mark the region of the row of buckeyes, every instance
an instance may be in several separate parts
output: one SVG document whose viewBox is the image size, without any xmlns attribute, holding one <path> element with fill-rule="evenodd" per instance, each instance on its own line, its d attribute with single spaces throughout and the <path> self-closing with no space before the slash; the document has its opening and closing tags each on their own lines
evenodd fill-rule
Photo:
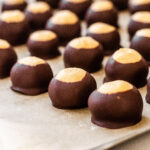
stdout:
<svg viewBox="0 0 150 150">
<path fill-rule="evenodd" d="M 61 109 L 72 109 L 83 108 L 88 106 L 92 114 L 92 122 L 100 126 L 113 129 L 120 128 L 136 124 L 140 121 L 142 117 L 143 103 L 142 98 L 137 88 L 131 84 L 125 81 L 121 80 L 117 80 L 110 82 L 104 83 L 98 90 L 97 87 L 96 82 L 92 75 L 82 69 L 78 68 L 69 68 L 62 70 L 54 77 L 53 76 L 52 71 L 49 65 L 43 60 L 36 57 L 28 57 L 23 59 L 22 59 L 15 64 L 11 71 L 12 90 L 26 94 L 33 95 L 41 93 L 47 90 L 47 86 L 48 88 L 48 92 L 51 100 L 54 107 Z M 149 94 L 146 98 L 148 99 Z"/>
<path fill-rule="evenodd" d="M 46 23 L 46 29 L 49 29 L 57 33 L 61 41 L 66 41 L 71 40 L 71 39 L 80 35 L 81 28 L 80 25 L 80 21 L 76 14 L 74 13 L 66 10 L 58 12 L 51 17 L 50 17 L 52 13 L 50 8 L 46 3 L 42 2 L 38 2 L 36 3 L 32 3 L 26 8 L 25 13 L 16 10 L 10 11 L 5 11 L 1 14 L 0 19 L 0 28 L 3 29 L 0 33 L 0 38 L 6 39 L 7 40 L 13 45 L 15 45 L 22 44 L 25 40 L 27 36 L 31 31 L 44 28 Z M 110 1 L 106 1 L 99 2 L 103 4 L 99 15 L 94 20 L 88 16 L 86 20 L 90 23 L 88 24 L 99 21 L 108 23 L 117 26 L 117 13 L 115 14 L 112 12 L 107 12 L 105 15 L 105 12 L 101 11 L 104 9 L 105 3 L 109 3 L 105 5 L 111 5 L 107 8 L 109 8 L 114 5 Z M 92 8 L 97 9 L 97 4 L 93 3 L 94 6 L 91 6 Z M 89 15 L 95 13 L 89 13 Z M 19 39 L 23 39 L 20 42 Z M 14 33 L 13 31 L 18 31 Z M 114 14 L 113 16 L 111 15 Z"/>
<path fill-rule="evenodd" d="M 146 83 L 146 79 L 148 72 L 148 64 L 145 60 L 139 53 L 134 50 L 130 49 L 121 49 L 117 51 L 116 51 L 108 61 L 105 68 L 106 76 L 105 81 L 110 81 L 118 79 L 122 79 L 130 82 L 136 86 L 137 87 L 141 87 L 145 85 Z M 65 67 L 77 67 L 82 68 L 87 71 L 90 72 L 94 72 L 99 70 L 102 66 L 102 62 L 104 54 L 104 52 L 107 53 L 106 49 L 103 50 L 103 46 L 98 42 L 92 38 L 87 36 L 88 37 L 82 37 L 76 38 L 70 41 L 67 45 L 64 52 L 64 61 Z M 45 44 L 41 42 L 37 41 L 42 39 L 42 35 L 41 33 L 39 36 L 39 32 L 43 33 L 44 37 L 46 37 L 44 33 L 43 32 L 51 32 L 49 31 L 39 31 L 32 34 L 31 35 L 28 41 L 28 47 L 32 55 L 44 58 L 50 56 L 48 57 L 57 56 L 53 54 L 59 54 L 54 44 L 57 41 L 53 39 L 52 42 L 49 47 L 45 47 L 47 46 L 47 41 Z M 147 47 L 147 51 L 141 51 L 149 44 L 146 44 L 139 50 L 138 44 L 136 50 L 140 52 L 143 56 L 147 56 L 148 57 L 149 50 Z M 110 43 L 109 46 L 113 45 L 115 43 L 110 41 L 106 44 Z M 131 48 L 134 43 L 135 46 L 134 41 L 131 44 Z M 103 40 L 106 36 L 102 36 Z M 111 39 L 115 40 L 117 39 L 115 38 L 111 38 Z M 103 26 L 102 28 L 104 32 L 105 31 Z M 97 24 L 101 26 L 104 24 Z M 123 73 L 125 69 L 126 72 L 122 74 Z M 150 28 L 149 31 L 150 33 Z M 139 39 L 141 38 L 140 36 Z M 141 45 L 143 44 L 142 42 Z"/>
<path fill-rule="evenodd" d="M 101 22 L 96 22 L 98 23 L 95 23 L 90 26 L 89 27 L 87 31 L 87 35 L 92 37 L 102 44 L 103 46 L 105 55 L 107 55 L 111 54 L 117 49 L 120 47 L 120 37 L 118 32 L 116 28 L 112 26 Z M 149 45 L 145 43 L 149 43 L 150 38 L 150 29 L 148 28 L 144 28 L 145 26 L 143 23 L 143 29 L 138 30 L 135 32 L 135 36 L 133 38 L 131 42 L 131 48 L 138 50 L 147 61 L 149 61 L 150 59 L 149 49 Z M 33 44 L 29 44 L 29 48 L 31 46 L 31 50 L 36 48 L 38 49 L 36 46 L 36 44 L 40 45 L 41 44 L 41 50 L 39 47 L 39 51 L 44 49 L 45 45 L 44 43 L 40 43 L 40 39 L 37 41 L 39 42 L 35 42 L 35 46 L 33 42 Z M 135 14 L 135 18 L 139 18 L 140 17 L 136 17 L 136 15 L 141 17 L 141 19 L 146 17 L 148 19 L 147 17 L 150 17 L 150 13 L 148 12 L 143 12 L 141 13 Z M 61 37 L 65 35 L 67 34 L 60 34 L 58 30 L 57 31 L 55 30 Z M 132 24 L 133 20 L 132 20 L 129 26 L 129 28 L 134 27 Z M 33 34 L 39 34 L 39 37 L 41 32 L 37 33 L 36 32 Z M 57 41 L 58 36 L 56 39 L 56 35 L 55 36 L 55 40 Z M 50 47 L 48 48 L 53 50 L 54 48 Z M 52 39 L 51 39 L 53 42 L 53 35 L 52 33 Z M 43 37 L 44 36 L 41 36 L 41 42 Z M 49 28 L 49 29 L 54 30 L 53 28 Z M 55 44 L 55 48 L 56 47 L 57 44 Z M 54 42 L 57 43 L 59 43 L 58 42 Z M 32 54 L 35 55 L 37 54 Z M 36 55 L 39 56 L 41 55 Z M 60 31 L 62 31 L 61 29 Z M 37 40 L 33 40 L 35 41 Z M 31 36 L 32 38 L 32 35 Z"/>
<path fill-rule="evenodd" d="M 72 11 L 78 15 L 78 16 L 82 18 L 85 14 L 86 11 L 90 5 L 93 1 L 91 0 L 60 0 L 60 3 L 59 0 L 38 0 L 36 1 L 41 1 L 46 2 L 51 6 L 54 8 L 56 8 L 57 5 L 59 9 L 64 9 Z M 133 13 L 140 11 L 150 11 L 150 0 L 130 0 L 128 5 L 128 0 L 111 0 L 118 9 L 123 9 L 127 8 L 127 4 L 129 8 L 129 10 L 132 14 Z M 18 9 L 23 11 L 26 7 L 27 6 L 27 2 L 24 0 L 4 0 L 2 4 L 2 9 L 3 11 L 8 10 L 13 10 Z"/>
<path fill-rule="evenodd" d="M 118 31 L 115 27 L 101 22 L 99 22 L 92 24 L 87 30 L 87 31 L 86 35 L 91 37 L 93 38 L 80 37 L 82 38 L 76 38 L 70 41 L 68 45 L 67 43 L 66 50 L 68 46 L 73 40 L 78 41 L 82 40 L 82 42 L 76 43 L 76 47 L 77 46 L 80 44 L 87 46 L 85 47 L 82 46 L 83 49 L 87 47 L 87 48 L 91 49 L 88 46 L 89 42 L 91 42 L 91 45 L 95 43 L 101 47 L 102 47 L 103 45 L 104 55 L 109 55 L 113 53 L 113 52 L 121 47 L 120 44 L 120 36 Z M 58 55 L 58 47 L 60 44 L 58 37 L 58 35 L 50 30 L 39 30 L 34 32 L 29 36 L 27 44 L 28 48 L 32 55 L 44 58 L 47 57 L 52 57 L 52 55 L 55 56 L 54 53 L 57 53 Z"/>
<path fill-rule="evenodd" d="M 107 1 L 100 1 L 92 3 L 92 4 L 88 10 L 85 18 L 88 24 L 91 24 L 99 21 L 111 24 L 111 25 L 118 26 L 117 22 L 118 18 L 118 14 L 117 11 L 111 2 Z M 46 22 L 52 14 L 52 12 L 50 6 L 46 5 L 48 4 L 44 2 L 37 2 L 29 4 L 25 11 L 25 12 L 30 23 L 33 29 L 40 28 L 44 28 L 44 26 L 46 23 Z M 140 1 L 135 0 L 131 2 L 131 4 L 134 3 L 141 4 L 143 7 L 142 2 L 147 4 L 147 1 L 149 0 L 146 0 L 146 2 L 142 0 Z M 74 12 L 77 14 L 77 9 L 70 10 Z M 89 3 L 88 5 L 86 4 L 87 2 L 85 0 L 85 5 L 87 5 L 87 6 L 86 9 L 91 2 L 88 2 Z M 148 11 L 150 10 L 142 9 L 139 11 Z M 136 16 L 138 17 L 137 15 L 134 15 L 133 18 L 134 20 L 134 17 L 136 22 Z M 137 21 L 141 22 L 140 18 L 137 18 Z M 62 9 L 67 9 L 67 8 L 62 6 Z M 146 21 L 149 20 L 150 19 L 146 19 Z M 12 2 L 10 1 L 10 3 L 14 3 Z M 65 4 L 67 3 L 63 2 L 61 3 L 65 3 Z M 78 9 L 81 7 L 77 7 Z M 82 11 L 85 9 L 81 9 Z M 82 15 L 83 17 L 83 13 L 81 13 Z M 134 26 L 139 26 L 137 25 L 136 25 Z M 141 18 L 143 18 L 142 16 Z M 131 32 L 130 30 L 129 32 Z M 150 4 L 150 1 L 149 2 Z"/>
<path fill-rule="evenodd" d="M 144 58 L 136 51 L 132 49 L 124 48 L 120 48 L 122 49 L 117 50 L 109 59 L 105 67 L 105 72 L 106 76 L 104 80 L 104 82 L 112 81 L 114 80 L 121 79 L 127 81 L 131 83 L 137 87 L 141 87 L 145 85 L 147 81 L 148 69 L 148 64 Z M 88 37 L 83 37 L 77 38 L 69 42 L 64 52 L 64 63 L 66 68 L 69 67 L 76 67 L 81 68 L 89 72 L 95 72 L 99 70 L 102 66 L 102 62 L 104 55 L 103 48 L 101 44 L 92 38 L 87 36 Z M 39 40 L 39 36 L 40 37 L 40 41 L 42 36 L 34 33 L 28 41 L 28 46 L 31 53 L 31 55 L 35 55 L 39 57 L 39 56 L 45 58 L 53 57 L 57 55 L 59 55 L 59 53 L 56 48 L 57 48 L 57 39 L 55 39 L 56 35 L 52 32 L 52 33 L 49 31 L 42 31 L 43 36 L 43 40 L 47 39 L 48 38 L 55 38 L 49 43 L 44 41 L 44 45 L 43 47 L 43 42 L 35 41 L 33 39 Z M 12 65 L 13 64 L 9 62 L 14 62 L 14 58 L 13 56 L 17 54 L 12 55 L 11 53 L 15 53 L 13 49 L 9 43 L 7 41 L 1 40 L 0 46 L 1 50 L 1 58 L 2 56 L 1 63 L 2 64 L 1 71 L 1 76 L 6 77 L 4 76 L 8 76 Z M 6 75 L 2 73 L 6 71 L 7 68 L 7 75 Z M 5 68 L 5 66 L 10 64 L 10 67 Z M 50 32 L 53 36 L 48 36 Z M 15 60 L 16 62 L 16 58 L 15 56 Z M 5 52 L 4 54 L 2 53 Z"/>
<path fill-rule="evenodd" d="M 1 14 L 0 19 L 0 28 L 3 30 L 0 30 L 0 38 L 5 39 L 11 43 L 12 45 L 16 45 L 20 44 L 25 43 L 26 40 L 30 32 L 31 32 L 30 27 L 28 23 L 28 19 L 26 18 L 30 18 L 28 12 L 26 17 L 22 12 L 15 10 L 13 11 L 6 11 Z M 64 10 L 65 11 L 60 11 L 58 12 L 52 17 L 48 20 L 46 25 L 46 29 L 54 31 L 58 36 L 62 44 L 67 42 L 72 39 L 79 36 L 81 31 L 80 22 L 78 18 L 75 14 L 70 11 Z M 150 26 L 150 12 L 138 12 L 131 16 L 130 22 L 128 28 L 129 33 L 131 37 L 139 30 L 145 28 L 149 28 Z M 109 40 L 107 39 L 112 39 L 115 35 L 115 40 L 112 42 L 116 41 L 115 45 L 114 43 L 109 45 L 113 48 L 113 45 L 117 46 L 116 45 L 117 41 L 119 44 L 120 40 L 118 36 L 114 34 L 112 34 L 113 30 L 115 32 L 116 28 L 114 27 L 115 28 L 108 26 L 107 28 L 109 29 L 103 31 L 103 32 L 99 31 L 100 28 L 99 25 L 94 25 L 90 28 L 89 26 L 90 33 L 87 34 L 91 35 L 89 34 L 94 34 L 93 37 L 97 40 L 99 41 L 99 38 L 100 38 L 100 42 L 102 43 Z M 38 14 L 35 18 L 35 20 L 31 22 L 32 26 L 36 25 L 38 26 L 45 25 L 46 21 L 49 17 L 42 17 L 43 21 L 40 18 Z M 103 38 L 99 37 L 99 34 L 103 34 L 104 31 L 106 31 L 107 34 L 108 32 L 108 38 L 107 37 Z M 107 42 L 106 42 L 105 46 L 108 46 Z M 116 47 L 113 49 L 118 49 L 118 47 Z M 37 8 L 35 7 L 30 7 L 33 8 Z M 109 35 L 109 31 L 110 29 L 110 33 Z M 31 19 L 32 21 L 32 16 Z"/>
<path fill-rule="evenodd" d="M 121 10 L 126 9 L 128 8 L 130 12 L 130 13 L 134 13 L 140 11 L 150 11 L 150 0 L 128 0 L 130 1 L 126 0 L 112 0 L 113 3 L 117 9 Z M 68 9 L 75 12 L 77 15 L 79 11 L 78 12 L 78 8 L 75 7 L 79 6 L 78 7 L 80 6 L 76 4 L 77 5 L 73 4 L 73 2 L 74 1 L 76 0 L 62 0 L 60 2 L 59 8 L 62 9 Z M 82 1 L 86 2 L 85 1 L 87 0 L 77 0 L 81 2 Z M 71 2 L 71 1 L 72 1 L 72 4 Z"/>
<path fill-rule="evenodd" d="M 19 10 L 24 11 L 27 5 L 28 5 L 27 0 L 3 0 L 2 5 L 2 11 L 11 10 L 17 10 L 15 9 Z M 57 5 L 59 0 L 36 0 L 38 1 L 42 1 L 47 3 L 51 6 L 49 7 L 56 8 Z"/>
<path fill-rule="evenodd" d="M 59 9 L 64 9 L 72 11 L 78 15 L 78 16 L 82 18 L 85 14 L 86 11 L 90 5 L 93 1 L 94 0 L 36 0 L 38 1 L 42 1 L 48 3 L 51 7 L 56 8 L 58 6 Z M 2 9 L 3 11 L 8 10 L 13 10 L 18 9 L 22 11 L 26 8 L 27 4 L 28 3 L 24 0 L 4 0 L 2 4 Z M 112 1 L 117 8 L 119 9 L 123 9 L 127 8 L 128 0 L 112 0 Z"/>
</svg>

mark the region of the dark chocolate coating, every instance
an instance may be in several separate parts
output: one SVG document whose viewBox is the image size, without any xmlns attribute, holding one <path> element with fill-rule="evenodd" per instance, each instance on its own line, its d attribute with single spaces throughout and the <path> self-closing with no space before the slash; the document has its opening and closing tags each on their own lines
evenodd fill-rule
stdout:
<svg viewBox="0 0 150 150">
<path fill-rule="evenodd" d="M 25 2 L 21 4 L 8 4 L 4 2 L 2 4 L 2 11 L 9 10 L 19 10 L 23 11 L 27 5 L 27 2 Z"/>
<path fill-rule="evenodd" d="M 150 77 L 147 82 L 147 90 L 146 99 L 147 103 L 149 103 L 150 105 Z"/>
<path fill-rule="evenodd" d="M 56 8 L 58 6 L 59 0 L 36 0 L 39 1 L 43 1 L 48 3 L 51 7 Z"/>
<path fill-rule="evenodd" d="M 88 72 L 95 72 L 99 70 L 102 66 L 103 54 L 103 49 L 101 45 L 98 46 L 98 47 L 91 49 L 78 49 L 74 48 L 69 45 L 67 45 L 67 46 L 64 53 L 64 63 L 66 68 L 71 67 L 78 67 L 83 69 L 87 71 Z"/>
<path fill-rule="evenodd" d="M 132 38 L 130 47 L 138 51 L 146 60 L 148 64 L 149 66 L 150 64 L 150 45 L 147 43 L 150 43 L 150 38 L 136 35 Z"/>
<path fill-rule="evenodd" d="M 90 110 L 92 114 L 92 122 L 97 125 L 103 127 L 113 129 L 121 128 L 133 125 L 137 123 L 141 120 L 143 107 L 143 103 L 142 98 L 138 90 L 134 87 L 134 88 L 128 91 L 124 92 L 117 93 L 113 94 L 105 94 L 101 93 L 96 90 L 91 94 L 88 100 L 88 105 Z"/>
<path fill-rule="evenodd" d="M 68 24 L 61 25 L 52 23 L 50 20 L 47 22 L 46 29 L 49 30 L 50 30 L 54 32 L 58 35 L 59 41 L 61 42 L 60 44 L 64 45 L 68 43 L 66 42 L 68 42 L 74 38 L 80 36 L 81 26 L 80 28 L 80 24 L 79 20 L 77 23 L 70 25 L 72 24 L 66 25 Z"/>
<path fill-rule="evenodd" d="M 93 23 L 98 22 L 102 22 L 107 23 L 114 26 L 118 27 L 118 12 L 116 8 L 112 8 L 111 10 L 101 11 L 98 12 L 94 11 L 90 8 L 87 10 L 86 16 L 85 18 L 89 26 L 90 25 Z"/>
<path fill-rule="evenodd" d="M 1 20 L 0 21 L 0 38 L 3 39 L 7 40 L 11 45 L 17 45 L 24 44 L 26 41 L 28 37 L 30 30 L 30 29 L 27 19 L 25 18 L 22 22 L 14 23 L 8 23 Z"/>
<path fill-rule="evenodd" d="M 35 41 L 29 38 L 27 44 L 27 46 L 32 56 L 35 56 L 40 57 L 44 59 L 54 58 L 55 57 L 59 55 L 60 54 L 58 50 L 58 38 L 56 37 L 57 38 L 50 41 Z"/>
<path fill-rule="evenodd" d="M 80 18 L 84 18 L 86 10 L 87 10 L 90 5 L 92 1 L 90 0 L 85 1 L 80 3 L 73 3 L 66 0 L 60 0 L 59 7 L 60 9 L 69 10 L 77 14 Z"/>
<path fill-rule="evenodd" d="M 146 23 L 134 21 L 131 17 L 128 27 L 128 31 L 130 35 L 130 38 L 132 38 L 136 31 L 144 28 L 150 28 L 150 23 Z"/>
<path fill-rule="evenodd" d="M 52 102 L 53 106 L 62 109 L 71 109 L 87 107 L 88 99 L 88 98 L 92 91 L 94 91 L 96 88 L 96 82 L 94 78 L 88 73 L 87 73 L 85 77 L 82 80 L 82 81 L 72 83 L 68 83 L 60 81 L 54 78 L 51 81 L 49 87 L 49 95 Z"/>
<path fill-rule="evenodd" d="M 34 13 L 30 12 L 27 10 L 26 9 L 25 14 L 30 25 L 32 29 L 32 30 L 43 29 L 45 26 L 47 21 L 50 17 L 52 15 L 51 10 L 49 10 L 43 13 Z"/>
<path fill-rule="evenodd" d="M 139 62 L 134 63 L 124 64 L 119 63 L 116 61 L 111 57 L 108 61 L 105 68 L 105 72 L 106 76 L 104 80 L 104 82 L 107 82 L 117 80 L 124 80 L 129 82 L 139 88 L 139 87 L 143 87 L 147 82 L 148 68 L 148 66 L 144 58 Z"/>
<path fill-rule="evenodd" d="M 128 0 L 110 0 L 113 2 L 117 9 L 122 10 L 129 8 L 128 7 Z"/>
<path fill-rule="evenodd" d="M 129 3 L 129 9 L 132 14 L 139 11 L 150 11 L 150 2 L 149 4 L 135 5 L 131 3 Z"/>
<path fill-rule="evenodd" d="M 13 67 L 11 71 L 11 78 L 12 84 L 11 89 L 18 92 L 29 95 L 37 95 L 48 91 L 48 87 L 49 83 L 53 76 L 52 70 L 51 70 L 50 66 L 46 63 L 47 64 L 42 64 L 35 66 L 30 66 L 22 64 L 16 63 Z"/>
<path fill-rule="evenodd" d="M 13 47 L 10 46 L 10 47 L 6 49 L 1 49 L 0 47 L 0 78 L 4 78 L 9 76 L 10 75 L 10 71 L 12 67 L 16 62 L 17 60 L 17 56 L 13 48 Z"/>
<path fill-rule="evenodd" d="M 117 50 L 121 47 L 120 44 L 120 36 L 118 31 L 116 30 L 114 31 L 109 33 L 99 34 L 91 33 L 89 30 L 87 33 L 88 36 L 90 36 L 96 40 L 103 45 L 104 53 L 104 55 L 109 55 L 113 53 L 113 52 Z"/>
</svg>

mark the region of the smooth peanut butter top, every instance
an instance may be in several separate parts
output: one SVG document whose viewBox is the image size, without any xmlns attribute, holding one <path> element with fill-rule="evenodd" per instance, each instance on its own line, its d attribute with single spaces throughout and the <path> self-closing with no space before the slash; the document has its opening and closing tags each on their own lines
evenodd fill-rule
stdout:
<svg viewBox="0 0 150 150">
<path fill-rule="evenodd" d="M 135 50 L 128 48 L 122 48 L 118 50 L 113 54 L 112 58 L 113 56 L 113 59 L 119 63 L 123 64 L 136 63 L 141 61 L 142 60 L 142 56 Z"/>
<path fill-rule="evenodd" d="M 50 20 L 52 23 L 61 25 L 68 24 L 74 24 L 78 22 L 79 20 L 75 13 L 72 12 L 68 10 L 60 10 L 62 11 L 58 11 L 55 15 L 50 18 Z"/>
<path fill-rule="evenodd" d="M 41 64 L 45 64 L 46 62 L 42 59 L 37 57 L 31 56 L 27 57 L 24 58 L 19 60 L 18 63 L 21 64 L 31 66 L 36 66 Z"/>
<path fill-rule="evenodd" d="M 132 19 L 135 21 L 145 23 L 150 23 L 150 12 L 148 11 L 138 11 L 140 12 L 136 12 L 133 16 L 132 14 Z"/>
<path fill-rule="evenodd" d="M 100 87 L 98 90 L 100 93 L 105 94 L 112 94 L 124 92 L 128 91 L 134 88 L 133 87 L 130 83 L 129 83 L 125 81 L 121 80 L 118 80 L 114 81 L 105 83 L 101 86 Z"/>
<path fill-rule="evenodd" d="M 70 46 L 77 49 L 86 49 L 84 50 L 88 49 L 86 50 L 91 49 L 93 49 L 99 46 L 99 43 L 94 39 L 88 36 L 84 37 L 82 37 L 76 38 L 72 40 L 69 42 L 69 46 Z"/>
<path fill-rule="evenodd" d="M 33 33 L 30 35 L 30 39 L 34 41 L 50 41 L 57 38 L 57 36 L 54 32 L 46 30 L 40 30 L 38 31 L 37 31 Z"/>
<path fill-rule="evenodd" d="M 76 68 L 67 68 L 59 72 L 55 78 L 60 81 L 69 83 L 70 81 L 70 83 L 74 82 L 78 82 L 82 80 L 86 75 L 86 71 L 82 70 L 84 69 Z"/>
<path fill-rule="evenodd" d="M 5 22 L 10 23 L 15 23 L 22 22 L 25 18 L 25 17 L 24 13 L 19 10 L 8 10 L 10 11 L 5 11 L 1 14 L 0 19 Z"/>
<path fill-rule="evenodd" d="M 96 34 L 101 34 L 110 33 L 116 30 L 117 29 L 113 26 L 102 22 L 97 22 L 93 24 L 88 28 L 89 33 L 90 32 Z"/>
<path fill-rule="evenodd" d="M 103 0 L 99 0 L 101 1 L 97 1 L 92 4 L 90 8 L 94 11 L 99 11 L 97 12 L 101 11 L 104 11 L 111 10 L 114 6 L 112 2 L 111 1 Z"/>
<path fill-rule="evenodd" d="M 31 3 L 27 6 L 27 10 L 30 12 L 35 13 L 43 13 L 50 10 L 51 9 L 49 5 L 45 2 L 42 2 L 38 1 L 40 2 L 35 2 Z"/>
</svg>

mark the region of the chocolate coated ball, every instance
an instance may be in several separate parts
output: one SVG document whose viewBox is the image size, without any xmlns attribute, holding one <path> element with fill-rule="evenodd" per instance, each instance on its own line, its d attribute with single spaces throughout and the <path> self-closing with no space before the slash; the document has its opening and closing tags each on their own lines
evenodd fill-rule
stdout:
<svg viewBox="0 0 150 150">
<path fill-rule="evenodd" d="M 19 92 L 28 95 L 37 95 L 48 91 L 48 87 L 49 83 L 53 76 L 52 70 L 51 69 L 48 63 L 47 64 L 44 60 L 37 57 L 26 57 L 24 58 L 19 60 L 13 67 L 11 71 L 11 78 L 12 84 L 11 89 L 17 92 Z"/>
<path fill-rule="evenodd" d="M 96 90 L 89 96 L 88 103 L 89 108 L 92 114 L 92 122 L 97 125 L 106 128 L 115 129 L 119 128 L 126 127 L 136 124 L 140 121 L 142 117 L 143 103 L 142 98 L 139 91 L 134 86 L 127 82 L 122 80 L 115 80 L 117 81 L 110 82 L 103 84 L 100 88 Z"/>
<path fill-rule="evenodd" d="M 134 13 L 140 11 L 150 11 L 150 0 L 130 0 L 129 5 L 129 9 L 131 13 Z"/>
<path fill-rule="evenodd" d="M 99 1 L 97 1 L 93 3 L 92 4 L 87 11 L 86 16 L 86 20 L 88 24 L 89 25 L 96 22 L 102 22 L 110 24 L 114 26 L 118 27 L 118 14 L 117 9 L 116 9 L 111 1 L 103 0 Z"/>
<path fill-rule="evenodd" d="M 143 28 L 145 29 L 138 30 L 134 36 L 133 37 L 131 41 L 131 43 L 130 47 L 138 51 L 146 60 L 149 66 L 150 64 L 150 45 L 147 43 L 150 43 L 150 28 Z"/>
<path fill-rule="evenodd" d="M 79 36 L 80 34 L 80 23 L 79 19 L 76 15 L 76 14 L 68 10 L 63 10 L 59 11 L 50 18 L 47 23 L 46 28 L 47 29 L 53 31 L 57 34 L 59 39 L 60 39 L 62 45 L 68 44 L 67 43 L 67 42 L 74 38 Z"/>
<path fill-rule="evenodd" d="M 89 72 L 94 72 L 100 69 L 102 65 L 103 55 L 103 48 L 100 43 L 93 39 L 94 38 L 88 37 L 79 37 L 81 38 L 72 39 L 74 40 L 70 41 L 66 47 L 64 54 L 64 61 L 65 67 L 78 67 L 83 69 Z"/>
<path fill-rule="evenodd" d="M 27 38 L 29 34 L 30 29 L 29 26 L 28 22 L 25 16 L 21 11 L 17 10 L 12 10 L 8 11 L 4 11 L 0 16 L 0 38 L 7 40 L 11 45 L 17 45 L 25 43 Z"/>
<path fill-rule="evenodd" d="M 128 27 L 128 31 L 130 35 L 131 39 L 133 37 L 136 32 L 137 31 L 144 28 L 150 28 L 150 12 L 148 11 L 140 11 L 138 12 L 137 12 L 131 16 L 131 17 Z"/>
<path fill-rule="evenodd" d="M 87 10 L 90 5 L 92 1 L 90 0 L 60 0 L 59 7 L 60 9 L 69 10 L 75 13 L 81 18 L 83 18 L 85 15 L 86 10 Z"/>
<path fill-rule="evenodd" d="M 30 36 L 27 43 L 28 48 L 32 56 L 35 56 L 40 57 L 46 59 L 55 57 L 59 55 L 58 46 L 58 38 L 56 34 L 54 32 L 46 30 L 38 30 L 40 31 L 33 32 Z"/>
<path fill-rule="evenodd" d="M 68 68 L 61 71 L 54 77 L 50 83 L 49 88 L 49 95 L 52 102 L 53 106 L 62 109 L 70 109 L 87 107 L 87 104 L 88 98 L 91 92 L 96 89 L 96 82 L 94 78 L 87 72 L 79 68 Z"/>
<path fill-rule="evenodd" d="M 2 11 L 9 10 L 19 10 L 23 11 L 27 5 L 27 2 L 24 0 L 4 0 L 2 4 Z"/>
<path fill-rule="evenodd" d="M 107 82 L 115 80 L 124 80 L 129 82 L 137 87 L 141 87 L 145 85 L 147 81 L 148 70 L 148 66 L 144 58 L 136 51 L 132 49 L 124 48 L 115 52 L 110 58 L 107 63 L 105 67 L 105 70 L 106 76 L 104 80 L 104 82 Z"/>
<path fill-rule="evenodd" d="M 90 26 L 89 27 L 87 31 L 87 35 L 90 36 L 96 40 L 100 43 L 101 43 L 104 49 L 104 53 L 105 55 L 109 55 L 113 53 L 115 51 L 120 48 L 120 36 L 118 31 L 115 27 L 108 24 L 106 24 L 101 22 L 97 22 L 95 23 Z"/>
<path fill-rule="evenodd" d="M 42 29 L 44 28 L 47 21 L 50 17 L 52 15 L 51 8 L 46 2 L 35 2 L 30 4 L 29 4 L 25 11 L 26 16 L 30 25 L 33 31 L 34 30 L 38 29 Z"/>
</svg>

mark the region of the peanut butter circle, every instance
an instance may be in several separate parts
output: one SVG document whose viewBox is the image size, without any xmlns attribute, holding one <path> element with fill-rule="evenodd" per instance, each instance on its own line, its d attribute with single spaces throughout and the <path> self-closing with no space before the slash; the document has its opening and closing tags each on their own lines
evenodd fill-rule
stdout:
<svg viewBox="0 0 150 150">
<path fill-rule="evenodd" d="M 119 63 L 124 64 L 132 63 L 136 63 L 141 61 L 142 57 L 138 52 L 132 49 L 128 48 L 122 48 L 120 49 L 114 53 L 112 57 L 113 57 L 113 59 Z"/>
<path fill-rule="evenodd" d="M 33 33 L 30 35 L 30 39 L 34 41 L 50 41 L 54 39 L 56 39 L 57 36 L 54 32 L 46 30 L 41 30 L 37 31 Z"/>
<path fill-rule="evenodd" d="M 0 39 L 0 49 L 6 49 L 10 47 L 10 45 L 6 40 Z"/>
<path fill-rule="evenodd" d="M 6 4 L 15 5 L 22 4 L 26 1 L 24 0 L 4 0 L 4 3 Z"/>
<path fill-rule="evenodd" d="M 46 62 L 44 60 L 37 57 L 31 56 L 27 57 L 24 58 L 19 60 L 18 63 L 21 64 L 31 66 L 36 66 L 41 64 L 45 64 Z"/>
<path fill-rule="evenodd" d="M 84 50 L 89 49 L 93 49 L 99 46 L 99 43 L 94 39 L 90 37 L 86 36 L 87 37 L 82 37 L 76 38 L 69 42 L 69 46 L 70 46 L 77 49 L 86 49 Z"/>
<path fill-rule="evenodd" d="M 89 32 L 96 34 L 101 34 L 110 33 L 116 30 L 116 28 L 115 27 L 105 23 L 99 22 L 92 24 L 88 29 Z"/>
<path fill-rule="evenodd" d="M 134 5 L 141 5 L 150 4 L 150 0 L 130 0 L 130 3 Z"/>
<path fill-rule="evenodd" d="M 20 10 L 8 10 L 10 11 L 5 11 L 1 14 L 0 19 L 5 22 L 10 23 L 15 23 L 22 22 L 25 18 L 24 12 L 23 14 Z"/>
<path fill-rule="evenodd" d="M 148 11 L 139 11 L 141 12 L 136 12 L 132 17 L 132 19 L 138 22 L 149 23 L 150 23 L 150 12 Z"/>
<path fill-rule="evenodd" d="M 110 1 L 105 0 L 102 0 L 94 2 L 91 6 L 91 9 L 94 11 L 104 11 L 111 10 L 113 7 L 113 3 Z"/>
<path fill-rule="evenodd" d="M 86 0 L 65 0 L 72 3 L 82 3 L 88 1 Z"/>
<path fill-rule="evenodd" d="M 74 82 L 78 82 L 82 80 L 86 75 L 86 71 L 82 70 L 84 69 L 76 68 L 67 68 L 59 72 L 55 78 L 56 79 L 60 81 L 70 83 Z"/>
<path fill-rule="evenodd" d="M 136 33 L 137 36 L 141 36 L 150 38 L 150 28 L 143 28 L 145 29 L 138 30 Z"/>
<path fill-rule="evenodd" d="M 28 11 L 34 13 L 43 13 L 50 10 L 50 6 L 45 2 L 35 2 L 30 4 L 29 4 L 27 8 Z"/>
<path fill-rule="evenodd" d="M 129 83 L 125 81 L 121 80 L 115 80 L 117 81 L 108 82 L 103 84 L 98 90 L 100 93 L 105 94 L 114 94 L 119 93 L 126 92 L 133 89 L 133 86 Z"/>
<path fill-rule="evenodd" d="M 63 10 L 58 12 L 52 17 L 51 17 L 50 21 L 55 24 L 63 25 L 64 24 L 74 24 L 78 22 L 78 18 L 75 13 L 72 12 L 68 10 Z"/>
</svg>

